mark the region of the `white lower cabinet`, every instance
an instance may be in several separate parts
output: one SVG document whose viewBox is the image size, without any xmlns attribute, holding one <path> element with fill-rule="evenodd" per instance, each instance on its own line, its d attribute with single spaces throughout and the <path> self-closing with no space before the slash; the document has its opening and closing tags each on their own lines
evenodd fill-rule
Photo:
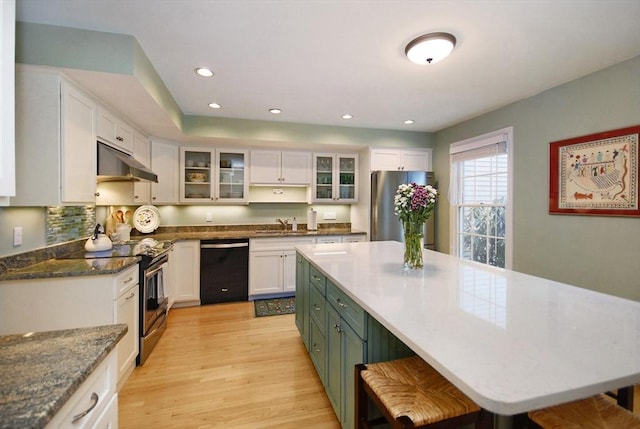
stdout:
<svg viewBox="0 0 640 429">
<path fill-rule="evenodd" d="M 139 351 L 138 332 L 139 328 L 138 281 L 138 266 L 135 265 L 115 275 L 105 275 L 25 280 L 2 282 L 0 289 L 0 334 L 12 334 L 96 326 L 117 323 L 126 323 L 129 329 L 116 347 L 116 377 L 120 388 L 135 367 L 135 361 Z M 85 260 L 90 264 L 100 261 Z"/>
<path fill-rule="evenodd" d="M 327 243 L 342 243 L 361 242 L 366 241 L 366 234 L 355 234 L 351 235 L 334 235 L 320 236 L 316 239 L 318 244 Z"/>
<path fill-rule="evenodd" d="M 118 427 L 118 405 L 116 385 L 117 361 L 116 355 L 113 350 L 79 387 L 47 425 L 46 429 L 69 428 L 86 429 L 84 428 L 114 429 Z"/>
<path fill-rule="evenodd" d="M 295 295 L 296 271 L 296 262 L 295 245 L 312 244 L 316 241 L 316 237 L 284 237 L 282 238 L 262 238 L 250 240 L 249 269 L 249 299 L 260 296 L 277 295 Z"/>
<path fill-rule="evenodd" d="M 178 241 L 174 243 L 173 248 L 169 256 L 169 305 L 175 307 L 193 306 L 200 305 L 200 240 L 191 240 L 189 241 Z"/>
</svg>

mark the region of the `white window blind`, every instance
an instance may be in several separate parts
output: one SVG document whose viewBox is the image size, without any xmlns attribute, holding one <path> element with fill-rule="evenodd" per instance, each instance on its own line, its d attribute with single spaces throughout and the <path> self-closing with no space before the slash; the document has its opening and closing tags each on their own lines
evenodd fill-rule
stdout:
<svg viewBox="0 0 640 429">
<path fill-rule="evenodd" d="M 450 145 L 451 175 L 449 197 L 452 207 L 452 253 L 462 258 L 505 268 L 507 256 L 507 246 L 510 240 L 506 233 L 511 229 L 507 224 L 507 210 L 509 202 L 509 189 L 510 179 L 508 146 L 511 132 L 496 132 L 491 134 L 463 141 Z"/>
</svg>

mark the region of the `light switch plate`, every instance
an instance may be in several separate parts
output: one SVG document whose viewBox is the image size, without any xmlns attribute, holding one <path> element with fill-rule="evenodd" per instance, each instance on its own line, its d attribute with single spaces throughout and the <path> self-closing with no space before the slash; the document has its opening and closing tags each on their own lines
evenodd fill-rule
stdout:
<svg viewBox="0 0 640 429">
<path fill-rule="evenodd" d="M 334 211 L 327 211 L 323 213 L 323 219 L 326 220 L 335 220 L 336 218 L 336 212 Z"/>
<path fill-rule="evenodd" d="M 18 226 L 13 228 L 13 245 L 14 247 L 22 245 L 22 234 L 23 230 L 22 227 Z"/>
</svg>

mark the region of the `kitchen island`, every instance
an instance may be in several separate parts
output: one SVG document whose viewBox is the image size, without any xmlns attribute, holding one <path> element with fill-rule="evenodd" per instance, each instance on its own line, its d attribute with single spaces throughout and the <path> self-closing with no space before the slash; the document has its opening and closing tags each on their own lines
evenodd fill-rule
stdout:
<svg viewBox="0 0 640 429">
<path fill-rule="evenodd" d="M 396 242 L 367 242 L 363 243 L 304 245 L 296 248 L 301 258 L 308 262 L 310 272 L 317 271 L 362 309 L 482 407 L 501 416 L 510 416 L 551 405 L 575 400 L 640 382 L 640 303 L 524 274 L 471 263 L 442 253 L 424 250 L 424 269 L 410 270 L 402 267 L 403 244 Z M 510 419 L 503 419 L 506 427 Z"/>
</svg>

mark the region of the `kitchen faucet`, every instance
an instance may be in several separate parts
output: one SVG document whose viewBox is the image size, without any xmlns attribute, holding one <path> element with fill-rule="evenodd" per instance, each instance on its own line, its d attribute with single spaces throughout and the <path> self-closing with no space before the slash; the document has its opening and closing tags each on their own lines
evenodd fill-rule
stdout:
<svg viewBox="0 0 640 429">
<path fill-rule="evenodd" d="M 278 221 L 283 227 L 286 232 L 288 224 L 289 219 L 288 218 L 283 220 L 284 219 L 278 218 L 275 220 Z"/>
</svg>

